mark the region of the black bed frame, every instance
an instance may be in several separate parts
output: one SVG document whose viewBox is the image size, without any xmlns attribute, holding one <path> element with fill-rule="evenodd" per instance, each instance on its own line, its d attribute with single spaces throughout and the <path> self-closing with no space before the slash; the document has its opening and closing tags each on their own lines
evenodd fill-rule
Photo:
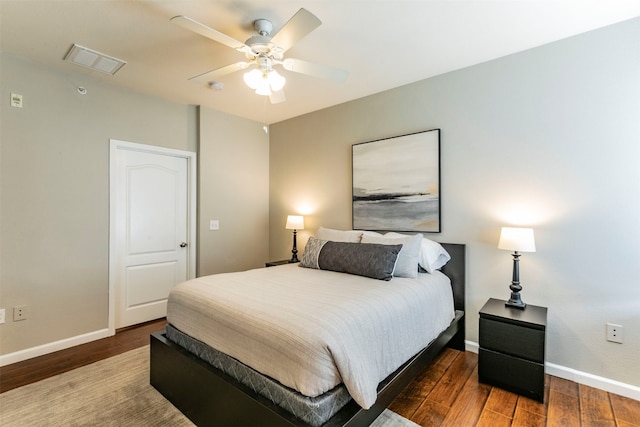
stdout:
<svg viewBox="0 0 640 427">
<path fill-rule="evenodd" d="M 230 376 L 220 371 L 186 350 L 168 340 L 163 332 L 151 334 L 150 383 L 154 387 L 194 423 L 199 426 L 258 426 L 262 427 L 289 426 L 309 427 L 310 426 L 272 402 L 251 390 Z M 464 313 L 465 297 L 465 244 L 442 244 L 451 256 L 451 261 L 441 270 L 451 279 L 456 315 L 450 326 L 428 346 L 380 383 L 376 402 L 369 410 L 364 410 L 352 400 L 325 423 L 323 427 L 369 426 L 405 387 L 447 346 L 464 351 L 465 329 Z"/>
</svg>

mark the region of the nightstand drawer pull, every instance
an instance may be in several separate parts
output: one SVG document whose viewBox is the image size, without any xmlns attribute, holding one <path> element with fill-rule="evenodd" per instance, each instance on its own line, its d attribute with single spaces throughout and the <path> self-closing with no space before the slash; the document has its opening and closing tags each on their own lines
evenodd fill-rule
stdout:
<svg viewBox="0 0 640 427">
<path fill-rule="evenodd" d="M 479 331 L 479 343 L 481 348 L 487 349 L 499 352 L 540 363 L 544 363 L 545 339 L 545 335 L 544 330 L 534 329 L 496 321 L 483 318 L 480 318 Z"/>
</svg>

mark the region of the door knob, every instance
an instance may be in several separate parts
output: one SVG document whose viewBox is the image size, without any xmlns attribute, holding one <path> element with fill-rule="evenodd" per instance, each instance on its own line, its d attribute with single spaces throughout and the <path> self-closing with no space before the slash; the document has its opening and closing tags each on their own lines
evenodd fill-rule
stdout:
<svg viewBox="0 0 640 427">
<path fill-rule="evenodd" d="M 183 248 L 187 247 L 187 243 L 186 242 L 182 242 L 180 245 L 181 248 Z"/>
</svg>

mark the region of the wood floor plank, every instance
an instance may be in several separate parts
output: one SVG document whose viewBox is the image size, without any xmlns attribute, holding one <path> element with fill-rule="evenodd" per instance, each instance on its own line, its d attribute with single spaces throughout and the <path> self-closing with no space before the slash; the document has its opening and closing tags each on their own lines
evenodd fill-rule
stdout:
<svg viewBox="0 0 640 427">
<path fill-rule="evenodd" d="M 477 424 L 474 425 L 477 427 L 511 427 L 512 423 L 512 418 L 506 416 L 502 414 L 489 410 L 485 408 L 482 412 Z"/>
<path fill-rule="evenodd" d="M 390 405 L 389 409 L 410 420 L 420 406 L 434 387 L 440 380 L 453 361 L 454 361 L 458 354 L 456 350 L 445 348 L 436 358 L 432 364 L 430 365 L 414 379 Z"/>
<path fill-rule="evenodd" d="M 460 352 L 437 384 L 429 394 L 427 398 L 429 400 L 443 405 L 447 407 L 451 407 L 459 392 L 467 381 L 472 372 L 477 365 L 478 354 L 467 352 Z"/>
<path fill-rule="evenodd" d="M 446 416 L 441 427 L 448 427 L 471 426 L 476 424 L 480 418 L 484 407 L 491 391 L 491 386 L 485 384 L 479 383 L 478 379 L 477 364 L 465 383 Z"/>
<path fill-rule="evenodd" d="M 575 397 L 579 397 L 579 391 L 578 384 L 569 380 L 568 380 L 553 376 L 550 376 L 550 381 L 549 385 L 550 389 L 564 394 L 570 396 Z"/>
<path fill-rule="evenodd" d="M 640 427 L 640 401 L 635 400 L 611 393 L 609 395 L 615 419 L 620 427 L 623 422 L 633 426 Z"/>
<path fill-rule="evenodd" d="M 581 416 L 582 427 L 616 427 L 614 416 L 608 393 L 605 391 L 579 384 L 579 389 Z"/>
<path fill-rule="evenodd" d="M 513 420 L 512 427 L 545 427 L 547 423 L 546 416 L 539 413 L 535 413 L 527 411 L 523 409 L 519 406 L 517 406 L 515 411 Z"/>
<path fill-rule="evenodd" d="M 545 418 L 547 414 L 548 410 L 549 394 L 549 384 L 550 380 L 548 378 L 545 384 L 544 397 L 543 403 L 523 396 L 519 396 L 517 404 L 517 408 L 518 408 L 527 412 L 539 415 Z"/>
<path fill-rule="evenodd" d="M 442 424 L 450 408 L 442 404 L 426 399 L 421 405 L 415 413 L 410 417 L 407 418 L 423 427 L 440 427 Z"/>
<path fill-rule="evenodd" d="M 394 412 L 408 419 L 412 419 L 413 416 L 424 401 L 424 399 L 409 396 L 405 396 L 401 394 L 390 404 L 388 408 Z"/>
<path fill-rule="evenodd" d="M 549 399 L 547 421 L 547 425 L 552 426 L 580 426 L 580 401 L 578 396 L 564 393 L 558 390 L 563 388 L 561 387 L 557 388 L 551 387 L 549 393 Z"/>
<path fill-rule="evenodd" d="M 433 363 L 412 381 L 403 391 L 404 395 L 410 398 L 416 398 L 425 399 L 439 381 L 456 358 L 460 352 L 452 349 L 446 348 L 437 356 Z"/>
<path fill-rule="evenodd" d="M 511 419 L 513 417 L 518 399 L 518 395 L 501 389 L 496 387 L 492 387 L 491 392 L 488 398 L 485 406 L 486 410 L 498 413 Z"/>
</svg>

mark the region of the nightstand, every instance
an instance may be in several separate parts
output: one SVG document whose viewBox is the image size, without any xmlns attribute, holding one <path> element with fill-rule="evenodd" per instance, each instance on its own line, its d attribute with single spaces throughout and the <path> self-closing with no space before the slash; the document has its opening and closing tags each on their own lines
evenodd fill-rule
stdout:
<svg viewBox="0 0 640 427">
<path fill-rule="evenodd" d="M 544 398 L 545 368 L 545 352 L 547 308 L 528 304 L 524 310 L 505 306 L 505 301 L 496 299 L 489 299 L 479 313 L 479 348 L 478 371 L 479 381 L 543 402 Z"/>
<path fill-rule="evenodd" d="M 266 263 L 265 266 L 266 267 L 270 267 L 287 264 L 291 263 L 290 260 L 280 260 L 278 261 L 271 261 Z"/>
</svg>

